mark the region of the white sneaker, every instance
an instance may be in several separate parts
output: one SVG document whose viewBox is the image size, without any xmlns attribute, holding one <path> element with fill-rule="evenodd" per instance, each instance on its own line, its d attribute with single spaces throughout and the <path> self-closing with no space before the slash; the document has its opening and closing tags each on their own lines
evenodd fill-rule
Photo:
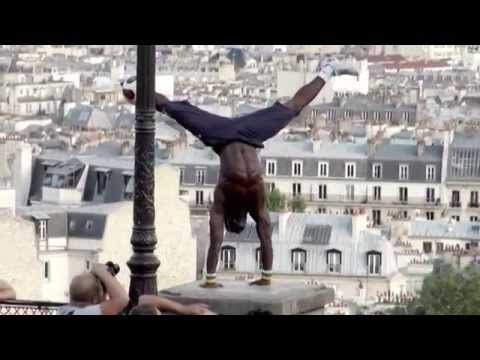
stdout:
<svg viewBox="0 0 480 360">
<path fill-rule="evenodd" d="M 334 57 L 325 57 L 320 63 L 318 68 L 319 72 L 319 76 L 327 82 L 331 77 L 344 75 L 357 76 L 358 78 L 359 74 L 358 71 L 350 64 L 344 60 L 339 60 Z"/>
<path fill-rule="evenodd" d="M 136 90 L 137 92 L 136 86 L 137 88 L 136 80 L 137 80 L 136 76 L 132 76 L 123 81 L 119 82 L 122 87 L 122 91 L 124 96 L 128 102 L 134 105 L 135 105 L 136 101 Z"/>
</svg>

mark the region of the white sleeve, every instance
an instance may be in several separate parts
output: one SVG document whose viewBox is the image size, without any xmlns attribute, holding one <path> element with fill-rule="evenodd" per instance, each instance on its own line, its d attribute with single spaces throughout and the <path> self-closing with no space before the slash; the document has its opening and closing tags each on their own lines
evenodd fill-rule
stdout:
<svg viewBox="0 0 480 360">
<path fill-rule="evenodd" d="M 101 305 L 93 305 L 92 306 L 88 306 L 83 308 L 80 308 L 74 311 L 73 315 L 102 315 Z"/>
</svg>

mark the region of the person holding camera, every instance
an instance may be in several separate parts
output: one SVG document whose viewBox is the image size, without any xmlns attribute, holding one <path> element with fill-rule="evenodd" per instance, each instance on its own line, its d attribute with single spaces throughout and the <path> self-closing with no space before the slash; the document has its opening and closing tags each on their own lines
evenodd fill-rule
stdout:
<svg viewBox="0 0 480 360">
<path fill-rule="evenodd" d="M 119 266 L 110 262 L 106 264 L 94 264 L 91 271 L 83 273 L 74 277 L 70 285 L 70 304 L 59 308 L 57 315 L 118 315 L 126 308 L 129 302 L 129 297 L 126 291 L 115 277 L 119 270 Z"/>
</svg>

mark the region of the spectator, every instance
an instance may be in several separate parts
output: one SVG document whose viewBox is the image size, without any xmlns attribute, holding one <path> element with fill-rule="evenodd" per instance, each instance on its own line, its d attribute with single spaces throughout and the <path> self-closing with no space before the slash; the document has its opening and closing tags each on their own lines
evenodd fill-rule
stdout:
<svg viewBox="0 0 480 360">
<path fill-rule="evenodd" d="M 16 298 L 16 293 L 12 286 L 8 283 L 5 281 L 0 279 L 0 300 L 15 300 Z"/>
<path fill-rule="evenodd" d="M 125 309 L 129 302 L 129 298 L 126 292 L 118 281 L 108 270 L 107 266 L 102 264 L 94 264 L 91 272 L 87 272 L 74 277 L 70 285 L 70 304 L 60 308 L 58 312 L 59 315 L 116 315 L 120 313 Z"/>
<path fill-rule="evenodd" d="M 138 305 L 133 308 L 130 312 L 130 315 L 150 315 L 161 314 L 161 312 L 177 314 L 178 315 L 202 315 L 213 314 L 208 310 L 208 305 L 202 304 L 196 304 L 184 305 L 164 298 L 160 296 L 152 295 L 141 295 L 139 298 Z"/>
</svg>

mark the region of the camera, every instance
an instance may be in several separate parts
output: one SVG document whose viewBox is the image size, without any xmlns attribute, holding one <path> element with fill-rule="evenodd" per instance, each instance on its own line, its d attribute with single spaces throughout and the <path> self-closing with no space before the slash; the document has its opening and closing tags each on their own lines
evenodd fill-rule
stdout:
<svg viewBox="0 0 480 360">
<path fill-rule="evenodd" d="M 105 264 L 107 268 L 107 270 L 112 276 L 116 276 L 120 271 L 120 267 L 118 264 L 111 262 L 113 261 L 109 261 Z"/>
</svg>

